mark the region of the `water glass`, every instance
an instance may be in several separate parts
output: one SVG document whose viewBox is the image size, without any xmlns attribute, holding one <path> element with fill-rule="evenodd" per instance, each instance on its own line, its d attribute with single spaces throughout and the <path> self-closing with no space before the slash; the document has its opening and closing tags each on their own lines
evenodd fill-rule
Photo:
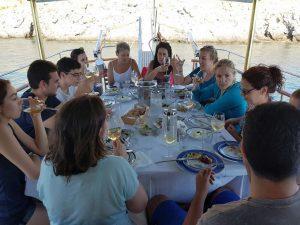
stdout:
<svg viewBox="0 0 300 225">
<path fill-rule="evenodd" d="M 177 142 L 177 115 L 176 110 L 166 108 L 168 109 L 164 109 L 163 118 L 162 124 L 164 141 L 168 144 L 172 144 Z"/>
<path fill-rule="evenodd" d="M 211 123 L 212 129 L 216 132 L 218 132 L 224 128 L 225 124 L 225 114 L 223 113 L 214 113 L 212 120 L 211 118 Z"/>
<path fill-rule="evenodd" d="M 162 93 L 161 91 L 156 89 L 151 92 L 150 103 L 150 109 L 154 115 L 159 116 L 161 114 L 162 106 Z"/>
</svg>

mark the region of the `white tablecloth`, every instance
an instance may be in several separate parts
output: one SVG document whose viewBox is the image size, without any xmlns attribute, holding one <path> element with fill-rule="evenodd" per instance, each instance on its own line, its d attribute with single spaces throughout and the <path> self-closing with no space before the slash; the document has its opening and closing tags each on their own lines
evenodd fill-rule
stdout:
<svg viewBox="0 0 300 225">
<path fill-rule="evenodd" d="M 219 133 L 214 134 L 211 142 L 209 143 L 200 141 L 187 136 L 184 140 L 179 143 L 168 145 L 163 140 L 162 134 L 156 137 L 150 136 L 143 136 L 136 132 L 134 137 L 130 140 L 131 144 L 131 149 L 135 150 L 138 156 L 140 151 L 153 162 L 150 166 L 149 162 L 145 165 L 145 160 L 137 160 L 136 163 L 135 168 L 140 180 L 150 197 L 159 194 L 164 194 L 174 200 L 179 201 L 186 202 L 191 200 L 195 192 L 195 175 L 183 170 L 177 166 L 177 162 L 171 162 L 156 164 L 154 162 L 166 159 L 165 156 L 176 158 L 179 153 L 185 150 L 196 149 L 200 149 L 214 152 L 213 145 L 219 141 L 223 141 L 220 138 L 220 134 L 228 140 L 234 140 L 230 134 L 225 130 L 223 130 Z M 210 188 L 210 192 L 226 184 L 238 176 L 242 176 L 246 175 L 246 170 L 242 164 L 223 159 L 225 166 L 224 170 L 217 174 L 215 183 Z M 119 109 L 121 115 L 126 113 L 137 102 L 133 100 L 125 103 L 120 103 Z M 28 182 L 25 194 L 32 196 L 37 197 L 35 182 Z M 189 113 L 179 113 L 180 116 L 187 118 L 192 115 Z M 125 128 L 133 129 L 132 125 Z"/>
</svg>

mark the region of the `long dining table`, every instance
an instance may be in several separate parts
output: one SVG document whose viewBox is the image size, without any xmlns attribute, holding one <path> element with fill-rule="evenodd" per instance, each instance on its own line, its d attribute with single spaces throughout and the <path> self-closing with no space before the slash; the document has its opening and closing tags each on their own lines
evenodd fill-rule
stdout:
<svg viewBox="0 0 300 225">
<path fill-rule="evenodd" d="M 133 130 L 134 135 L 128 140 L 128 147 L 134 151 L 136 156 L 136 160 L 132 165 L 137 172 L 139 180 L 144 187 L 149 197 L 150 198 L 158 194 L 163 194 L 176 201 L 181 202 L 189 202 L 193 198 L 195 191 L 195 181 L 196 175 L 179 167 L 176 161 L 157 163 L 162 160 L 175 159 L 182 152 L 188 150 L 196 149 L 208 151 L 217 154 L 213 147 L 215 143 L 222 141 L 234 141 L 234 138 L 224 129 L 219 132 L 213 133 L 211 138 L 206 139 L 197 139 L 193 138 L 188 135 L 184 135 L 178 142 L 171 144 L 164 143 L 163 135 L 163 131 L 154 136 L 144 136 L 139 133 L 137 127 L 125 124 L 123 128 Z M 208 188 L 210 192 L 232 181 L 238 177 L 244 180 L 247 174 L 243 164 L 220 157 L 224 163 L 224 169 L 215 175 L 215 183 Z M 111 96 L 104 93 L 101 97 L 104 101 L 113 100 L 117 102 L 113 105 L 113 113 L 116 113 L 120 116 L 132 109 L 137 102 L 136 98 L 126 101 L 118 101 L 118 95 Z M 203 110 L 199 109 L 195 109 L 184 112 L 177 112 L 188 128 L 192 127 L 188 122 L 191 117 L 204 114 Z M 36 187 L 36 181 L 31 181 L 27 180 L 27 182 L 25 194 L 38 198 Z M 240 191 L 239 195 L 243 195 L 243 180 L 235 184 L 235 189 Z M 173 98 L 173 103 L 180 100 L 177 98 Z"/>
</svg>

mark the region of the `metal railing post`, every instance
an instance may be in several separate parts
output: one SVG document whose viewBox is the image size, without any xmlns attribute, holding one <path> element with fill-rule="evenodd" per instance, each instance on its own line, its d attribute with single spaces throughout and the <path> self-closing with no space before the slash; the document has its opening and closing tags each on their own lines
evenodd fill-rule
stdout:
<svg viewBox="0 0 300 225">
<path fill-rule="evenodd" d="M 253 40 L 254 35 L 255 31 L 255 27 L 256 11 L 257 0 L 253 0 L 252 7 L 251 19 L 250 24 L 247 47 L 246 56 L 244 67 L 244 71 L 248 69 L 250 64 L 251 54 L 252 54 Z"/>
<path fill-rule="evenodd" d="M 44 60 L 45 58 L 45 54 L 43 45 L 42 40 L 42 36 L 39 23 L 37 8 L 36 4 L 36 0 L 30 0 L 32 14 L 34 25 L 35 30 L 36 34 L 36 39 L 38 46 L 39 54 L 41 59 Z"/>
</svg>

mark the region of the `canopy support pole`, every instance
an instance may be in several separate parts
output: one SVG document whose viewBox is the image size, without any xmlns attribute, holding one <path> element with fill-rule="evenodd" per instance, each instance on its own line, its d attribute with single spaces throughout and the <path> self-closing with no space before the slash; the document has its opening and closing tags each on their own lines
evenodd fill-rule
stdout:
<svg viewBox="0 0 300 225">
<path fill-rule="evenodd" d="M 36 35 L 36 39 L 38 47 L 38 48 L 40 59 L 45 60 L 45 54 L 42 40 L 42 36 L 39 23 L 37 8 L 36 4 L 36 0 L 30 0 L 32 14 L 34 25 Z"/>
<path fill-rule="evenodd" d="M 250 65 L 251 55 L 252 55 L 253 39 L 255 31 L 255 27 L 256 11 L 257 0 L 253 0 L 252 7 L 251 19 L 250 24 L 249 32 L 248 36 L 247 49 L 246 54 L 244 67 L 244 71 L 248 69 Z"/>
</svg>

